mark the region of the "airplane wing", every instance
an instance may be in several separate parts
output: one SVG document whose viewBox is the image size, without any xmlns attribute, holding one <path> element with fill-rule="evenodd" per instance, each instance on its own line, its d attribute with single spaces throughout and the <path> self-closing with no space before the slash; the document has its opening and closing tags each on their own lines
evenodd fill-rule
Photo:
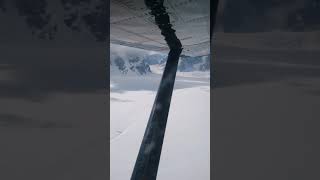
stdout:
<svg viewBox="0 0 320 180">
<path fill-rule="evenodd" d="M 153 51 L 162 52 L 168 52 L 169 49 L 159 29 L 144 3 L 144 0 L 110 0 L 110 43 Z M 167 8 L 173 28 L 176 30 L 176 34 L 180 40 L 183 46 L 183 50 L 182 54 L 192 56 L 208 55 L 210 47 L 210 0 L 164 0 L 164 6 Z"/>
</svg>

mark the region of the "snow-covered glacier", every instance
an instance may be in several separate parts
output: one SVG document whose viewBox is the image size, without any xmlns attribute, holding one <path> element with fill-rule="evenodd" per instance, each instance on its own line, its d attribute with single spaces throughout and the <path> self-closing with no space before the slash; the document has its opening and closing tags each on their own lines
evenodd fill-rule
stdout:
<svg viewBox="0 0 320 180">
<path fill-rule="evenodd" d="M 181 57 L 173 94 L 172 100 L 160 162 L 157 180 L 190 179 L 210 180 L 210 84 L 209 69 L 209 58 L 203 57 Z M 110 163 L 110 178 L 113 180 L 126 180 L 130 178 L 147 123 L 156 94 L 160 82 L 161 76 L 166 60 L 166 55 L 130 49 L 118 48 L 111 52 L 110 73 Z"/>
</svg>

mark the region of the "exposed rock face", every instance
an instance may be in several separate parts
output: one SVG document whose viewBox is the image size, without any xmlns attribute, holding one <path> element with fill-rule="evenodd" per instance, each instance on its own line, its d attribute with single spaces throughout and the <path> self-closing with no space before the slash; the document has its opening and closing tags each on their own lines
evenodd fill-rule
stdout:
<svg viewBox="0 0 320 180">
<path fill-rule="evenodd" d="M 145 63 L 144 59 L 142 59 L 138 57 L 133 57 L 129 59 L 126 59 L 126 60 L 118 56 L 113 59 L 111 59 L 111 66 L 114 70 L 119 72 L 124 75 L 132 73 L 139 75 L 146 75 L 149 73 L 151 73 L 150 66 L 146 63 Z"/>
<path fill-rule="evenodd" d="M 158 54 L 155 54 L 151 55 L 145 56 L 144 60 L 147 64 L 152 65 L 165 63 L 167 59 L 166 55 Z"/>
<path fill-rule="evenodd" d="M 142 60 L 137 57 L 136 57 L 132 59 L 129 59 L 129 66 L 130 70 L 131 70 L 139 74 L 143 75 L 151 72 L 149 65 L 147 65 L 144 61 L 144 59 L 142 59 Z"/>
<path fill-rule="evenodd" d="M 151 66 L 157 66 L 159 70 L 160 69 L 163 69 L 165 66 L 167 58 L 165 55 L 157 54 L 153 54 L 155 55 L 136 56 L 132 56 L 127 59 L 127 57 L 125 58 L 115 55 L 111 57 L 111 61 L 110 64 L 114 69 L 122 74 L 126 74 L 133 73 L 140 75 L 146 75 L 150 73 L 152 73 L 150 67 Z M 181 72 L 204 71 L 209 71 L 210 69 L 210 60 L 209 56 L 201 56 L 195 57 L 185 56 L 181 56 L 180 61 L 179 59 L 178 71 Z"/>
<path fill-rule="evenodd" d="M 180 63 L 178 68 L 180 72 L 200 71 L 209 71 L 210 69 L 210 60 L 208 56 L 201 56 L 195 57 L 185 56 L 181 56 L 181 58 Z"/>
</svg>

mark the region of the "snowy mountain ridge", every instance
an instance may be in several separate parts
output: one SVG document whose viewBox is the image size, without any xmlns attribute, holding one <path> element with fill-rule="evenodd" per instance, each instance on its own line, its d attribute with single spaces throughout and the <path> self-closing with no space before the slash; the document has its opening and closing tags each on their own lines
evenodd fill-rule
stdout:
<svg viewBox="0 0 320 180">
<path fill-rule="evenodd" d="M 162 72 L 165 66 L 167 58 L 166 56 L 161 54 L 143 55 L 144 56 L 135 55 L 127 56 L 125 57 L 113 54 L 111 55 L 110 64 L 111 73 L 114 74 L 130 75 L 134 74 L 139 75 L 147 75 L 151 73 L 155 73 L 158 74 Z M 195 71 L 206 72 L 210 70 L 210 60 L 209 56 L 189 57 L 191 56 L 181 56 L 178 67 L 178 72 L 193 72 Z"/>
<path fill-rule="evenodd" d="M 145 59 L 140 59 L 139 57 L 135 57 L 128 59 L 124 59 L 118 56 L 113 59 L 110 60 L 111 73 L 123 74 L 124 75 L 130 74 L 145 75 L 149 73 L 151 73 L 150 66 L 143 60 Z"/>
</svg>

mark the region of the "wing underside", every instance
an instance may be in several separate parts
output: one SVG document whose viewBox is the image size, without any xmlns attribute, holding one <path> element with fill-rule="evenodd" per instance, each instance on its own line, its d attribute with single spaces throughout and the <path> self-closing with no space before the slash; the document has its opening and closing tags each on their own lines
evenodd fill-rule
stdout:
<svg viewBox="0 0 320 180">
<path fill-rule="evenodd" d="M 154 18 L 150 15 L 149 11 L 145 6 L 143 0 L 111 0 L 110 34 L 110 43 L 131 47 L 160 52 L 168 52 L 169 49 L 159 29 L 155 23 Z M 205 55 L 209 54 L 210 40 L 210 11 L 209 0 L 177 0 L 175 1 L 165 0 L 164 5 L 169 13 L 170 19 L 178 37 L 181 41 L 183 46 L 183 50 L 182 54 L 193 56 Z"/>
</svg>

